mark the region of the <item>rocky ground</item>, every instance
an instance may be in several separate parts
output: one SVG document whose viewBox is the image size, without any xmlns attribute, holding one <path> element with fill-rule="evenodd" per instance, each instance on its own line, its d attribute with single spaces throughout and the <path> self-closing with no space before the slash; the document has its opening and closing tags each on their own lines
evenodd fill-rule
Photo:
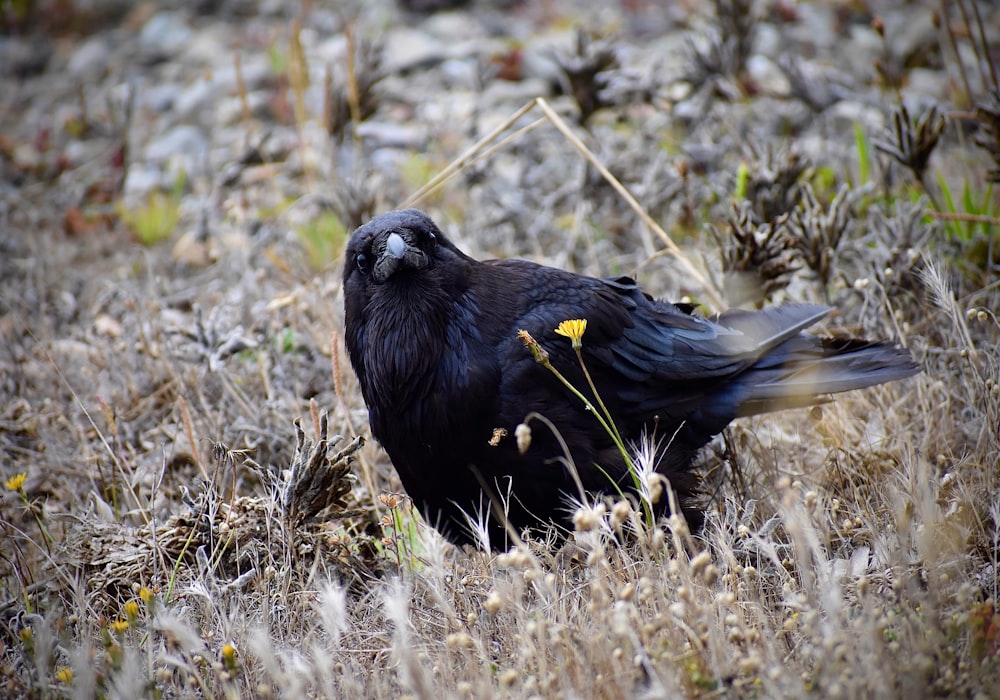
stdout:
<svg viewBox="0 0 1000 700">
<path fill-rule="evenodd" d="M 993 3 L 880 1 L 548 2 L 145 2 L 31 0 L 0 4 L 0 470 L 7 487 L 0 499 L 0 682 L 11 696 L 368 695 L 578 696 L 667 695 L 995 695 L 998 686 L 999 350 L 1000 176 L 1000 12 Z M 831 326 L 906 343 L 927 369 L 921 377 L 823 407 L 739 424 L 704 456 L 711 515 L 704 539 L 662 533 L 634 551 L 580 537 L 586 555 L 535 551 L 492 558 L 447 547 L 416 523 L 378 446 L 347 443 L 367 430 L 364 404 L 343 354 L 339 255 L 349 231 L 374 214 L 406 204 L 424 207 L 471 255 L 524 257 L 600 276 L 634 274 L 651 293 L 719 308 L 793 300 L 830 302 L 840 310 Z M 317 441 L 328 413 L 331 449 Z"/>
</svg>

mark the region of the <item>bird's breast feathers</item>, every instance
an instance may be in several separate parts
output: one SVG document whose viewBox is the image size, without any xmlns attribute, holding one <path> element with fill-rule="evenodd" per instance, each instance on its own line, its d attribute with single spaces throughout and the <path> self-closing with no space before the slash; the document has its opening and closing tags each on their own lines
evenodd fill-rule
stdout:
<svg viewBox="0 0 1000 700">
<path fill-rule="evenodd" d="M 494 392 L 500 379 L 495 349 L 485 342 L 479 332 L 479 304 L 470 294 L 447 299 L 425 292 L 419 295 L 413 290 L 406 297 L 398 295 L 392 301 L 393 313 L 387 313 L 378 300 L 373 300 L 363 339 L 366 379 L 364 388 L 368 407 L 377 407 L 379 416 L 397 428 L 404 422 L 416 433 L 437 432 L 458 429 L 463 419 L 483 406 L 483 396 Z"/>
</svg>

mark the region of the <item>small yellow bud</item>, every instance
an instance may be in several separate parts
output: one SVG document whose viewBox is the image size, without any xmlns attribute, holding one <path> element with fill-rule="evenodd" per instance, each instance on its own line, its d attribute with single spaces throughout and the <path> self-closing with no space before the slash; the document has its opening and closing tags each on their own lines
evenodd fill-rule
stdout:
<svg viewBox="0 0 1000 700">
<path fill-rule="evenodd" d="M 226 668 L 231 672 L 235 669 L 236 661 L 236 647 L 229 643 L 225 643 L 221 649 L 221 655 Z"/>
<path fill-rule="evenodd" d="M 615 503 L 612 508 L 612 522 L 615 526 L 619 526 L 627 520 L 631 514 L 632 510 L 631 505 L 628 500 L 620 500 Z"/>
<path fill-rule="evenodd" d="M 599 504 L 596 508 L 585 507 L 581 508 L 574 513 L 572 520 L 575 527 L 578 532 L 585 532 L 597 529 L 600 525 L 601 519 L 605 511 L 603 504 Z"/>
<path fill-rule="evenodd" d="M 503 606 L 503 600 L 499 593 L 493 590 L 487 597 L 484 603 L 484 608 L 491 614 L 496 614 Z"/>
<path fill-rule="evenodd" d="M 126 620 L 117 620 L 110 623 L 109 627 L 111 631 L 119 634 L 123 633 L 129 629 L 130 623 Z"/>
<path fill-rule="evenodd" d="M 458 632 L 447 635 L 446 640 L 446 644 L 449 649 L 464 649 L 471 648 L 473 645 L 473 641 L 470 635 L 464 632 Z"/>
</svg>

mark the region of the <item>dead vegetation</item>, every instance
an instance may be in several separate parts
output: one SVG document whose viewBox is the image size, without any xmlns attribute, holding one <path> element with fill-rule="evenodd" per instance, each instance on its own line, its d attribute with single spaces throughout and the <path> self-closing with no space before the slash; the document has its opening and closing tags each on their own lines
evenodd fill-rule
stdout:
<svg viewBox="0 0 1000 700">
<path fill-rule="evenodd" d="M 9 159 L 0 217 L 0 366 L 0 690 L 9 697 L 911 697 L 991 697 L 1000 685 L 1000 258 L 995 180 L 996 92 L 971 92 L 980 124 L 952 110 L 925 111 L 915 120 L 886 93 L 882 130 L 820 131 L 844 157 L 787 157 L 787 137 L 759 124 L 744 69 L 751 27 L 748 3 L 716 3 L 720 29 L 694 58 L 701 72 L 727 76 L 741 90 L 720 90 L 698 124 L 671 115 L 662 91 L 639 99 L 609 99 L 620 38 L 580 44 L 562 59 L 573 97 L 527 104 L 487 137 L 454 134 L 376 178 L 375 156 L 355 129 L 368 118 L 409 119 L 416 99 L 385 73 L 376 44 L 352 39 L 350 67 L 339 66 L 328 83 L 355 87 L 314 113 L 289 111 L 293 128 L 312 136 L 295 149 L 262 147 L 237 163 L 233 180 L 191 173 L 169 242 L 147 245 L 106 207 L 108 170 L 96 167 L 54 176 L 43 162 L 29 169 Z M 403 202 L 415 189 L 422 205 L 475 254 L 520 255 L 601 275 L 637 274 L 647 289 L 717 307 L 723 295 L 749 289 L 727 273 L 753 281 L 746 302 L 829 301 L 840 311 L 827 330 L 897 338 L 918 356 L 926 371 L 912 380 L 851 394 L 815 408 L 741 421 L 707 450 L 703 462 L 709 524 L 699 535 L 675 519 L 651 530 L 627 501 L 581 504 L 574 539 L 558 551 L 536 541 L 497 556 L 451 548 L 417 519 L 378 445 L 361 443 L 367 423 L 360 392 L 342 356 L 338 247 L 360 217 Z M 963 21 L 955 5 L 941 41 L 981 35 L 971 11 L 958 38 L 951 29 Z M 720 149 L 741 128 L 766 148 Z M 275 81 L 275 104 L 294 99 L 295 82 Z M 139 202 L 137 218 L 164 215 Z M 244 127 L 259 134 L 256 115 Z"/>
</svg>

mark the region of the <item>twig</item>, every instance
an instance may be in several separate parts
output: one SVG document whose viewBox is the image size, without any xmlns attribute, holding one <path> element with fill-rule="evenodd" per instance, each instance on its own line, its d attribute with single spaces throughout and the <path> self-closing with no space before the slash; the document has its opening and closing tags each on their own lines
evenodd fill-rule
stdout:
<svg viewBox="0 0 1000 700">
<path fill-rule="evenodd" d="M 553 124 L 595 168 L 636 213 L 649 228 L 661 239 L 668 249 L 681 263 L 702 287 L 705 293 L 717 307 L 723 308 L 722 299 L 699 270 L 695 267 L 665 231 L 654 221 L 630 192 L 599 160 L 543 98 L 538 97 L 535 102 Z"/>
<path fill-rule="evenodd" d="M 461 166 L 453 170 L 444 177 L 440 174 L 405 201 L 403 207 L 415 205 L 418 201 L 423 199 L 455 178 L 468 168 L 489 157 L 509 144 L 547 121 L 546 117 L 542 117 L 519 129 L 476 155 L 462 162 Z M 465 159 L 468 152 L 460 157 Z M 453 161 L 449 168 L 457 161 Z M 481 140 L 480 144 L 485 143 Z"/>
<path fill-rule="evenodd" d="M 533 108 L 533 103 L 529 102 L 453 161 L 427 183 L 419 189 L 404 202 L 402 207 L 411 206 L 422 199 L 430 192 L 434 190 L 450 178 L 451 174 L 466 166 L 468 161 L 484 146 L 492 141 Z"/>
<path fill-rule="evenodd" d="M 539 119 L 514 132 L 496 143 L 492 143 L 523 116 L 536 107 L 542 111 L 546 119 L 590 162 L 612 187 L 638 215 L 645 225 L 659 237 L 666 247 L 668 252 L 674 256 L 700 285 L 706 297 L 718 308 L 724 307 L 722 298 L 711 284 L 656 221 L 651 217 L 623 184 L 609 171 L 557 113 L 553 110 L 544 98 L 539 97 L 523 106 L 449 164 L 433 178 L 400 204 L 402 208 L 413 206 L 452 179 L 469 166 L 489 156 L 542 123 L 543 119 Z"/>
<path fill-rule="evenodd" d="M 992 225 L 1000 225 L 1000 217 L 960 212 L 950 212 L 928 211 L 927 214 L 933 218 L 938 219 L 952 221 L 959 221 Z"/>
</svg>

